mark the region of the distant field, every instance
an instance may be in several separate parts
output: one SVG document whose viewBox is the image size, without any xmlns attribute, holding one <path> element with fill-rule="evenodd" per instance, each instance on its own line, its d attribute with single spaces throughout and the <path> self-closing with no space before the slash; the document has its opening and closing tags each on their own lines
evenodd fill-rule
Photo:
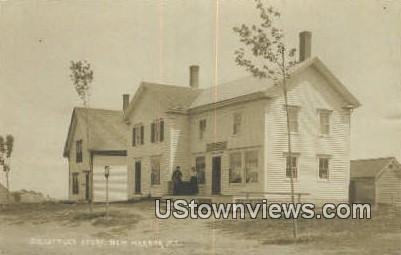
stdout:
<svg viewBox="0 0 401 255">
<path fill-rule="evenodd" d="M 7 208 L 0 211 L 0 254 L 173 254 L 328 254 L 401 254 L 401 212 L 392 210 L 382 210 L 374 214 L 372 220 L 299 220 L 300 237 L 298 243 L 293 243 L 290 238 L 291 230 L 291 221 L 285 220 L 196 220 L 156 219 L 154 215 L 154 204 L 151 200 L 135 203 L 111 204 L 110 220 L 105 221 L 103 205 L 95 205 L 93 213 L 89 213 L 88 205 L 64 204 L 21 205 Z"/>
</svg>

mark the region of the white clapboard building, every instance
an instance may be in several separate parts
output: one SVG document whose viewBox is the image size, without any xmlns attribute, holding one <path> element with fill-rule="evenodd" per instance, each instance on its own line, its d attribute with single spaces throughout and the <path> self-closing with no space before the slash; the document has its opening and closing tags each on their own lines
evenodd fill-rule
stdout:
<svg viewBox="0 0 401 255">
<path fill-rule="evenodd" d="M 104 201 L 105 183 L 102 174 L 106 164 L 112 167 L 110 181 L 111 198 L 115 201 L 145 197 L 160 197 L 171 193 L 171 176 L 176 167 L 180 166 L 185 182 L 196 172 L 198 177 L 199 195 L 208 196 L 236 196 L 245 193 L 260 196 L 267 194 L 278 194 L 271 199 L 288 200 L 290 176 L 294 177 L 294 188 L 297 193 L 308 194 L 306 200 L 324 203 L 328 201 L 343 202 L 348 201 L 350 177 L 350 139 L 351 117 L 353 111 L 361 104 L 319 58 L 311 56 L 311 32 L 301 32 L 300 37 L 300 62 L 290 73 L 292 78 L 287 82 L 290 130 L 292 141 L 292 153 L 290 157 L 287 147 L 286 109 L 281 85 L 276 86 L 270 80 L 247 77 L 216 86 L 205 84 L 203 89 L 199 83 L 199 66 L 190 66 L 189 86 L 180 86 L 142 82 L 130 102 L 128 94 L 123 97 L 123 111 L 89 110 L 89 127 L 85 119 L 85 110 L 77 107 L 74 111 L 64 154 L 69 159 L 70 173 L 70 198 L 75 200 L 91 198 L 91 170 L 93 170 L 93 195 L 95 201 Z M 86 127 L 90 130 L 89 147 L 84 132 Z"/>
<path fill-rule="evenodd" d="M 125 132 L 126 126 L 123 120 L 122 111 L 117 111 L 98 109 L 74 108 L 63 155 L 68 159 L 69 167 L 69 199 L 75 201 L 90 200 L 93 196 L 93 201 L 98 202 L 105 201 L 106 191 L 106 182 L 104 172 L 106 166 L 110 166 L 109 189 L 109 201 L 122 201 L 128 199 L 127 182 L 127 174 L 126 153 Z M 91 174 L 93 170 L 93 177 Z"/>
</svg>

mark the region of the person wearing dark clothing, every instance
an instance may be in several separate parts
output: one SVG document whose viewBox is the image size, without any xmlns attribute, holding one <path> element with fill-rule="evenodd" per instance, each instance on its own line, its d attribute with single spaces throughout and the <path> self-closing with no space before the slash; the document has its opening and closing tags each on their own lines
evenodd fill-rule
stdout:
<svg viewBox="0 0 401 255">
<path fill-rule="evenodd" d="M 179 192 L 179 187 L 182 182 L 182 173 L 179 166 L 177 166 L 175 171 L 174 171 L 172 176 L 173 190 L 173 195 L 177 195 Z"/>
</svg>

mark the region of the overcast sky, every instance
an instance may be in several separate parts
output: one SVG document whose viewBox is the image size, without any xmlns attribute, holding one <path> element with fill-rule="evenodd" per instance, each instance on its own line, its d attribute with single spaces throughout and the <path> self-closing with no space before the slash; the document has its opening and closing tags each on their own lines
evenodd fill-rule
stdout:
<svg viewBox="0 0 401 255">
<path fill-rule="evenodd" d="M 26 188 L 43 192 L 57 198 L 66 198 L 68 185 L 68 166 L 62 152 L 73 107 L 81 104 L 69 79 L 69 64 L 71 60 L 85 59 L 92 63 L 94 72 L 92 107 L 121 109 L 123 92 L 133 94 L 142 80 L 184 85 L 188 85 L 188 67 L 192 64 L 200 64 L 200 85 L 204 88 L 248 75 L 234 63 L 233 51 L 240 45 L 232 30 L 233 26 L 243 23 L 253 24 L 257 14 L 252 1 L 218 1 L 213 0 L 185 1 L 60 1 L 53 0 L 43 1 L 0 1 L 0 134 L 13 134 L 16 139 L 12 165 L 11 190 Z M 401 3 L 397 1 L 366 0 L 362 1 L 342 0 L 288 0 L 286 1 L 269 1 L 282 12 L 282 23 L 289 45 L 298 46 L 298 33 L 303 30 L 312 31 L 312 51 L 314 56 L 318 56 L 362 103 L 362 107 L 354 111 L 352 119 L 352 158 L 368 158 L 388 156 L 395 156 L 401 159 Z"/>
</svg>

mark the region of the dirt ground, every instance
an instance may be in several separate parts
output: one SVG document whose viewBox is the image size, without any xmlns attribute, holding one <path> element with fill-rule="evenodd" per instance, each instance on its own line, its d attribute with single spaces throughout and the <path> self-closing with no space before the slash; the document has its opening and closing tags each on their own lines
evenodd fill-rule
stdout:
<svg viewBox="0 0 401 255">
<path fill-rule="evenodd" d="M 155 216 L 153 200 L 134 203 L 111 204 L 110 217 L 106 222 L 104 215 L 104 205 L 94 205 L 93 213 L 89 213 L 88 205 L 78 204 L 62 204 L 22 205 L 9 207 L 0 211 L 0 254 L 143 254 L 287 254 L 401 254 L 401 226 L 400 213 L 392 210 L 378 211 L 371 220 L 299 220 L 300 241 L 296 243 L 291 243 L 291 221 L 258 219 L 254 220 L 182 220 L 172 219 L 158 220 Z"/>
</svg>

